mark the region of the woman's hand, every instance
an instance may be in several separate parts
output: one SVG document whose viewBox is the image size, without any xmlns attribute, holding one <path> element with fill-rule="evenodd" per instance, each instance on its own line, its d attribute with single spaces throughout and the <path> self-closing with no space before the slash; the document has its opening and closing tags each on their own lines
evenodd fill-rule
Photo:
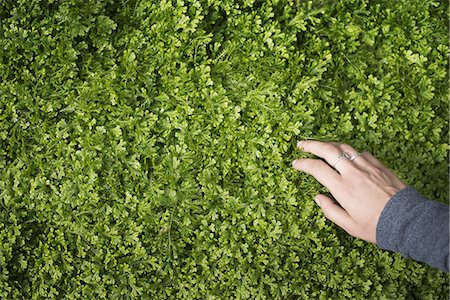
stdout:
<svg viewBox="0 0 450 300">
<path fill-rule="evenodd" d="M 406 186 L 393 172 L 388 169 L 367 151 L 357 156 L 357 151 L 349 145 L 330 142 L 324 142 L 309 140 L 299 142 L 296 147 L 324 159 L 327 163 L 318 159 L 301 159 L 293 161 L 293 167 L 299 171 L 303 171 L 313 176 L 323 185 L 327 188 L 336 200 L 338 204 L 328 197 L 320 194 L 316 196 L 315 200 L 322 210 L 326 218 L 332 221 L 353 236 L 376 244 L 376 228 L 383 209 L 391 197 Z M 348 155 L 343 158 L 341 152 Z M 335 170 L 331 167 L 335 164 Z"/>
</svg>

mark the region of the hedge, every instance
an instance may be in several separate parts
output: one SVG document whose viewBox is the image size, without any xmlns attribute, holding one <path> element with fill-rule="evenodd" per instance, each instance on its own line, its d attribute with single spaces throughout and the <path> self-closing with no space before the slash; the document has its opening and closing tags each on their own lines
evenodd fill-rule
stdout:
<svg viewBox="0 0 450 300">
<path fill-rule="evenodd" d="M 350 236 L 325 218 L 312 199 L 315 194 L 328 192 L 312 177 L 295 171 L 290 163 L 303 155 L 294 146 L 299 139 L 333 140 L 351 144 L 359 150 L 370 151 L 407 183 L 429 198 L 449 203 L 448 153 L 449 5 L 446 1 L 412 0 L 269 0 L 185 0 L 2 0 L 0 10 L 0 299 L 448 299 L 449 281 L 447 274 Z"/>
</svg>

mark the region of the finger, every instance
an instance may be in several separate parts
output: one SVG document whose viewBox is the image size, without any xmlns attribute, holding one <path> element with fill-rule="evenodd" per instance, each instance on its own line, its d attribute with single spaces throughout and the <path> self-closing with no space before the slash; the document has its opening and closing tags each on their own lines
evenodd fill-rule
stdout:
<svg viewBox="0 0 450 300">
<path fill-rule="evenodd" d="M 353 164 L 361 169 L 366 170 L 373 166 L 372 165 L 366 158 L 365 152 L 360 154 L 362 155 L 357 157 L 350 161 L 353 163 Z M 349 153 L 350 157 L 356 154 L 358 154 L 358 151 L 351 146 L 347 144 L 332 143 L 334 144 L 340 149 L 344 152 Z"/>
<path fill-rule="evenodd" d="M 338 148 L 347 153 L 351 156 L 352 155 L 357 153 L 357 150 L 356 150 L 351 146 L 347 144 L 340 143 L 334 142 L 330 142 Z"/>
<path fill-rule="evenodd" d="M 317 179 L 320 183 L 326 187 L 332 192 L 336 191 L 340 185 L 340 175 L 324 162 L 320 160 L 316 159 L 302 159 L 300 160 L 295 160 L 293 163 L 293 167 L 298 170 L 305 172 L 311 175 Z"/>
<path fill-rule="evenodd" d="M 330 220 L 350 234 L 354 231 L 352 229 L 354 226 L 354 222 L 348 213 L 341 207 L 337 204 L 330 198 L 324 195 L 320 194 L 315 197 L 315 200 L 322 210 L 326 218 Z"/>
<path fill-rule="evenodd" d="M 326 160 L 329 165 L 333 167 L 341 173 L 346 172 L 352 169 L 352 165 L 348 159 L 342 159 L 337 162 L 339 155 L 342 150 L 332 143 L 318 141 L 312 140 L 306 140 L 299 145 L 300 149 L 305 152 L 311 153 Z"/>
</svg>

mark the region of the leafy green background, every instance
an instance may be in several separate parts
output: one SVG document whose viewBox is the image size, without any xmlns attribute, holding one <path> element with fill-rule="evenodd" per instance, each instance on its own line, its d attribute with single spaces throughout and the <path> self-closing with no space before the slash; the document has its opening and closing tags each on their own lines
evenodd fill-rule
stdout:
<svg viewBox="0 0 450 300">
<path fill-rule="evenodd" d="M 9 299 L 344 299 L 446 299 L 449 291 L 447 274 L 352 237 L 326 219 L 311 198 L 325 189 L 313 178 L 292 169 L 291 161 L 301 155 L 294 145 L 301 139 L 335 140 L 348 143 L 360 150 L 370 151 L 404 180 L 428 197 L 448 204 L 448 7 L 447 1 L 409 0 L 236 1 L 66 0 L 1 0 L 0 11 L 0 298 Z"/>
</svg>

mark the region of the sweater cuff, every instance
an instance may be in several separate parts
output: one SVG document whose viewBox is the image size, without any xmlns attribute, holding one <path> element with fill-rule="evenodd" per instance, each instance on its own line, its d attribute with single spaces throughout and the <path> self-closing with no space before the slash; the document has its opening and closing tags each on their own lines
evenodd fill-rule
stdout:
<svg viewBox="0 0 450 300">
<path fill-rule="evenodd" d="M 411 186 L 407 186 L 395 194 L 388 202 L 385 206 L 380 216 L 376 230 L 376 243 L 380 248 L 400 253 L 407 258 L 411 258 L 442 270 L 448 272 L 449 264 L 448 260 L 449 254 L 449 215 L 448 206 L 439 202 L 429 200 L 423 196 Z"/>
<path fill-rule="evenodd" d="M 376 243 L 380 248 L 398 252 L 400 247 L 398 237 L 406 228 L 402 228 L 402 224 L 404 217 L 408 215 L 408 212 L 412 210 L 415 206 L 420 205 L 421 202 L 428 200 L 418 193 L 415 189 L 410 186 L 406 186 L 406 187 L 397 192 L 386 204 L 380 216 L 376 230 Z"/>
</svg>

